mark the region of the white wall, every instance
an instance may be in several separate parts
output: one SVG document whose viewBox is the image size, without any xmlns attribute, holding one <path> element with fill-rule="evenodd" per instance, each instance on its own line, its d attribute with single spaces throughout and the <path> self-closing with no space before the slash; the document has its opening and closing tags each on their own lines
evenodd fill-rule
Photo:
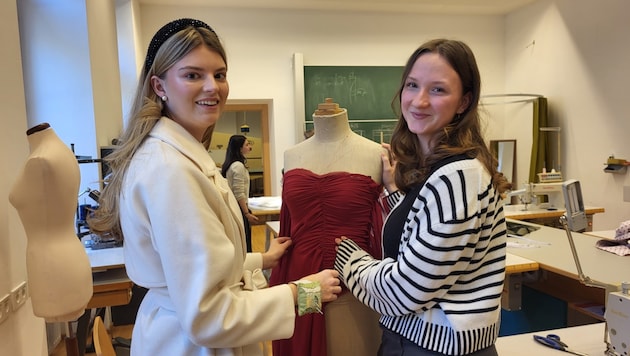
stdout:
<svg viewBox="0 0 630 356">
<path fill-rule="evenodd" d="M 90 48 L 85 3 L 81 1 L 64 0 L 55 2 L 43 0 L 23 0 L 18 3 L 20 16 L 20 28 L 21 36 L 24 40 L 22 44 L 25 96 L 27 107 L 27 126 L 31 127 L 43 122 L 49 122 L 62 140 L 68 145 L 74 144 L 75 154 L 98 157 L 96 135 L 95 104 L 91 78 Z M 82 179 L 81 192 L 87 187 L 98 189 L 98 167 L 93 164 L 84 164 L 80 166 Z"/>
<path fill-rule="evenodd" d="M 140 45 L 139 35 L 137 26 L 138 6 L 136 1 L 116 0 L 116 29 L 118 40 L 118 56 L 122 96 L 122 107 L 123 121 L 126 121 L 126 116 L 130 111 L 137 84 L 137 78 L 143 64 L 145 52 L 138 48 L 146 46 L 144 44 Z"/>
<path fill-rule="evenodd" d="M 466 41 L 476 53 L 484 78 L 484 90 L 491 92 L 502 92 L 504 81 L 503 33 L 504 29 L 503 18 L 495 16 L 434 16 L 413 14 L 369 13 L 351 13 L 336 11 L 311 11 L 223 9 L 209 7 L 161 6 L 141 5 L 140 10 L 142 43 L 148 44 L 153 33 L 166 22 L 179 17 L 194 17 L 205 21 L 215 29 L 224 42 L 228 56 L 228 75 L 231 99 L 273 99 L 273 115 L 270 119 L 270 129 L 272 184 L 272 192 L 276 195 L 280 194 L 280 172 L 282 168 L 284 151 L 296 143 L 296 122 L 294 100 L 293 53 L 303 53 L 304 65 L 382 65 L 403 66 L 411 53 L 424 41 L 434 37 L 450 37 Z"/>
<path fill-rule="evenodd" d="M 22 73 L 17 10 L 15 1 L 1 1 L 0 6 L 0 38 L 3 48 L 0 52 L 0 77 L 3 83 L 0 87 L 0 105 L 3 109 L 0 115 L 3 127 L 0 131 L 0 199 L 2 203 L 0 207 L 0 299 L 23 281 L 27 280 L 25 253 L 26 249 L 26 238 L 17 213 L 8 202 L 8 196 L 16 177 L 28 154 L 28 146 L 25 133 L 27 128 L 26 109 Z M 0 324 L 0 355 L 47 355 L 47 344 L 43 319 L 34 317 L 30 301 L 27 301 L 22 307 L 10 314 L 9 318 Z"/>
<path fill-rule="evenodd" d="M 561 126 L 561 155 L 562 169 L 565 179 L 580 179 L 586 205 L 605 207 L 606 213 L 594 215 L 594 226 L 596 230 L 608 230 L 617 228 L 621 222 L 630 219 L 630 203 L 623 201 L 623 185 L 630 186 L 630 173 L 617 175 L 603 172 L 604 164 L 609 155 L 630 160 L 628 104 L 629 100 L 627 87 L 630 82 L 630 22 L 626 19 L 630 11 L 630 2 L 622 0 L 542 0 L 507 16 L 505 32 L 506 91 L 536 92 L 547 96 L 551 126 Z M 527 47 L 534 40 L 535 45 Z"/>
</svg>

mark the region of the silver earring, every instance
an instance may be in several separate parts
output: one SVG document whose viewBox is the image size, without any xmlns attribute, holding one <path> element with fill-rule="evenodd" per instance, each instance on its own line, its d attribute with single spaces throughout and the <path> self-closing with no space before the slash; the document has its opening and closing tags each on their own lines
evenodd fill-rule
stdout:
<svg viewBox="0 0 630 356">
<path fill-rule="evenodd" d="M 164 102 L 166 102 L 168 98 L 166 97 L 168 96 L 165 95 L 161 96 L 161 100 Z"/>
</svg>

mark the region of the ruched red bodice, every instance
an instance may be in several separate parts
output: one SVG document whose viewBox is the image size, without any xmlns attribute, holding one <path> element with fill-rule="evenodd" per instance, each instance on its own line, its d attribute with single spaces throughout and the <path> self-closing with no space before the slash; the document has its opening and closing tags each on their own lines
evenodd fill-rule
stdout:
<svg viewBox="0 0 630 356">
<path fill-rule="evenodd" d="M 350 238 L 375 257 L 381 258 L 381 231 L 383 220 L 382 210 L 379 201 L 381 186 L 365 175 L 345 172 L 335 172 L 319 175 L 308 170 L 299 168 L 290 170 L 284 174 L 279 236 L 290 236 L 293 242 L 287 253 L 272 271 L 270 279 L 270 285 L 283 284 L 326 269 L 333 268 L 335 257 L 335 238 L 342 236 Z M 325 333 L 323 316 L 319 314 L 310 314 L 296 319 L 296 330 L 292 339 L 273 341 L 273 355 L 326 355 Z"/>
</svg>

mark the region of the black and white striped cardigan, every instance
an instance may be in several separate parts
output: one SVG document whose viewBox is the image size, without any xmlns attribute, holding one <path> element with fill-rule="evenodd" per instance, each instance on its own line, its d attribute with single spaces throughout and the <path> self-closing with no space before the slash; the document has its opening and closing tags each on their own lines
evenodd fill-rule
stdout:
<svg viewBox="0 0 630 356">
<path fill-rule="evenodd" d="M 489 173 L 476 158 L 447 163 L 432 174 L 417 195 L 404 225 L 397 259 L 376 260 L 348 239 L 339 246 L 335 266 L 347 286 L 358 299 L 381 314 L 380 324 L 426 349 L 449 355 L 465 355 L 490 346 L 495 342 L 499 332 L 501 297 L 505 273 L 506 227 L 502 201 L 492 185 Z M 403 200 L 404 194 L 397 192 L 387 197 L 388 205 L 394 207 Z"/>
</svg>

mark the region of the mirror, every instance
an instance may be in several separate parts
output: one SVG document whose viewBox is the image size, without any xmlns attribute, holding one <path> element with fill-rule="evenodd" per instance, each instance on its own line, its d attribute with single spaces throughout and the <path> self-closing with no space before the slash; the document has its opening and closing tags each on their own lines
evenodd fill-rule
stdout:
<svg viewBox="0 0 630 356">
<path fill-rule="evenodd" d="M 508 181 L 512 183 L 513 187 L 517 187 L 516 176 L 517 178 L 516 149 L 516 140 L 490 140 L 490 150 L 498 161 L 498 171 L 502 172 Z"/>
<path fill-rule="evenodd" d="M 212 158 L 219 166 L 223 163 L 229 138 L 235 134 L 245 135 L 252 144 L 252 151 L 246 156 L 247 160 L 246 165 L 250 174 L 250 197 L 265 196 L 271 196 L 271 190 L 269 142 L 268 104 L 231 104 L 229 100 L 225 106 L 224 111 L 214 130 L 209 151 Z"/>
<path fill-rule="evenodd" d="M 523 188 L 526 183 L 535 181 L 532 176 L 535 171 L 532 161 L 536 157 L 532 154 L 534 147 L 534 142 L 537 142 L 537 132 L 539 126 L 547 126 L 539 119 L 535 119 L 539 105 L 535 103 L 541 100 L 537 94 L 502 94 L 500 95 L 487 95 L 483 97 L 482 105 L 488 120 L 485 136 L 490 143 L 494 140 L 501 142 L 514 140 L 518 141 L 519 149 L 514 151 L 517 158 L 513 164 L 512 179 L 513 189 Z M 510 172 L 502 172 L 508 176 Z"/>
</svg>

